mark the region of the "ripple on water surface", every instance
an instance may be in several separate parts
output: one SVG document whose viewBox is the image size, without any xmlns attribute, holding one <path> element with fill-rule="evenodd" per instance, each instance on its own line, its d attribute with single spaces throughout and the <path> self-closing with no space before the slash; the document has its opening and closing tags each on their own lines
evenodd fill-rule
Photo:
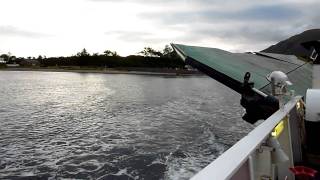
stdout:
<svg viewBox="0 0 320 180">
<path fill-rule="evenodd" d="M 62 178 L 89 179 L 187 179 L 203 168 L 248 132 L 252 127 L 240 120 L 242 109 L 238 106 L 239 96 L 212 80 L 205 77 L 185 77 L 169 78 L 158 76 L 115 75 L 97 74 L 65 73 L 41 72 L 0 72 L 0 135 L 0 177 L 5 179 L 20 178 L 45 178 L 53 179 Z"/>
</svg>

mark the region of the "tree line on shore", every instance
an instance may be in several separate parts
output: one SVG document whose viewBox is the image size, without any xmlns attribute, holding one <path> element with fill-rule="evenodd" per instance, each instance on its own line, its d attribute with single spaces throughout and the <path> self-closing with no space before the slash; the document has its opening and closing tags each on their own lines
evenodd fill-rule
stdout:
<svg viewBox="0 0 320 180">
<path fill-rule="evenodd" d="M 21 62 L 37 62 L 37 65 L 42 67 L 59 66 L 66 66 L 105 67 L 109 68 L 126 67 L 166 68 L 184 68 L 185 64 L 177 55 L 168 44 L 162 51 L 158 51 L 150 47 L 146 47 L 137 55 L 130 55 L 125 57 L 119 56 L 117 52 L 108 50 L 104 51 L 103 54 L 95 53 L 91 54 L 85 49 L 79 52 L 72 56 L 64 57 L 52 57 L 38 56 L 37 58 L 33 57 L 26 57 L 28 58 L 20 57 L 15 57 L 9 53 L 0 55 L 0 59 L 1 58 L 8 64 L 16 63 L 19 64 L 24 64 Z"/>
</svg>

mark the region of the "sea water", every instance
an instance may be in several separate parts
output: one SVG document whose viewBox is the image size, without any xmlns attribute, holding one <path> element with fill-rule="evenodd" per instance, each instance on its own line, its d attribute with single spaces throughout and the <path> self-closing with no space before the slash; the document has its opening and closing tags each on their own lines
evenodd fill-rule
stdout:
<svg viewBox="0 0 320 180">
<path fill-rule="evenodd" d="M 28 72 L 0 71 L 0 179 L 12 179 L 16 178 L 27 179 L 56 179 L 63 178 L 86 179 L 188 179 L 211 162 L 249 132 L 253 127 L 240 119 L 243 111 L 239 104 L 240 96 L 212 79 L 205 76 L 161 76 L 106 74 L 51 72 Z"/>
</svg>

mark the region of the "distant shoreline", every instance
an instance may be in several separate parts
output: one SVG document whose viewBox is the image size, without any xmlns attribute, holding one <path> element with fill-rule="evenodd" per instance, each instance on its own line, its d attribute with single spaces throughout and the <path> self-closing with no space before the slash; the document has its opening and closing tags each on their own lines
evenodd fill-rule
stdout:
<svg viewBox="0 0 320 180">
<path fill-rule="evenodd" d="M 95 69 L 79 68 L 73 69 L 75 68 L 51 68 L 53 67 L 48 68 L 36 67 L 37 68 L 23 67 L 19 67 L 15 68 L 0 68 L 0 71 L 30 71 L 51 72 L 64 72 L 85 73 L 91 73 L 112 74 L 123 74 L 144 75 L 155 75 L 176 76 L 199 76 L 203 75 L 203 74 L 197 71 L 191 71 L 183 69 L 177 69 L 179 70 L 173 69 L 149 68 L 130 68 L 126 69 L 120 68 L 122 69 L 109 69 L 111 68 L 105 69 Z"/>
</svg>

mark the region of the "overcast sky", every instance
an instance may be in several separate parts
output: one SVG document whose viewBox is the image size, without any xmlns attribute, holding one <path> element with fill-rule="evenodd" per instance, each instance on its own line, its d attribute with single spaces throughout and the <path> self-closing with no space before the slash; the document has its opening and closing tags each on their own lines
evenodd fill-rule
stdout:
<svg viewBox="0 0 320 180">
<path fill-rule="evenodd" d="M 107 49 L 117 52 L 121 55 L 135 54 L 140 51 L 146 46 L 150 46 L 156 49 L 163 49 L 164 45 L 173 42 L 194 45 L 214 47 L 235 52 L 254 51 L 259 51 L 279 41 L 311 28 L 320 28 L 319 0 L 267 0 L 263 1 L 243 0 L 111 0 L 0 0 L 0 54 L 9 52 L 17 56 L 36 56 L 40 55 L 53 56 L 66 56 L 75 54 L 85 47 L 90 53 L 101 52 Z"/>
</svg>

